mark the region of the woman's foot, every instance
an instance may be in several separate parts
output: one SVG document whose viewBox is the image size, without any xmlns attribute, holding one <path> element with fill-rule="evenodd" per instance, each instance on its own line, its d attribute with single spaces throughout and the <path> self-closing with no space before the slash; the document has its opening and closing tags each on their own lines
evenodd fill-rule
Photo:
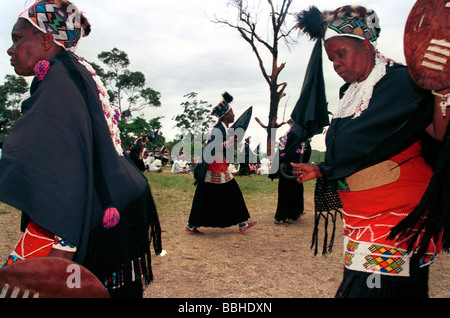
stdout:
<svg viewBox="0 0 450 318">
<path fill-rule="evenodd" d="M 286 219 L 287 220 L 279 220 L 275 219 L 274 222 L 274 224 L 291 224 L 292 222 Z"/>
<path fill-rule="evenodd" d="M 257 222 L 248 223 L 246 222 L 239 225 L 239 230 L 240 232 L 244 232 L 245 231 L 251 227 L 253 227 Z"/>
<path fill-rule="evenodd" d="M 189 234 L 194 235 L 198 235 L 196 236 L 203 235 L 205 234 L 197 230 L 197 228 L 193 227 L 188 226 L 190 225 L 186 225 L 185 229 Z"/>
</svg>

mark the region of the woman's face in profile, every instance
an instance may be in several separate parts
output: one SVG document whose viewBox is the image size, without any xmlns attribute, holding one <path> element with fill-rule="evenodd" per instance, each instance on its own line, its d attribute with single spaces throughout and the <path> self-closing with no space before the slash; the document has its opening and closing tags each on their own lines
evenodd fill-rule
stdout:
<svg viewBox="0 0 450 318">
<path fill-rule="evenodd" d="M 23 19 L 19 19 L 14 26 L 11 34 L 13 45 L 6 51 L 11 58 L 11 66 L 13 66 L 16 74 L 24 76 L 30 76 L 34 75 L 34 66 L 42 59 L 43 53 L 43 36 L 40 32 L 34 31 L 32 26 L 27 24 L 27 22 Z"/>
</svg>

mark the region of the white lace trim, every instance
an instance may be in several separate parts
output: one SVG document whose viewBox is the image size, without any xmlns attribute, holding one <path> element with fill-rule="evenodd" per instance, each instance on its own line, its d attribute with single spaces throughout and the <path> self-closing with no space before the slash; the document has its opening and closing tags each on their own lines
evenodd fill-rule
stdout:
<svg viewBox="0 0 450 318">
<path fill-rule="evenodd" d="M 120 131 L 118 125 L 119 120 L 121 115 L 119 109 L 111 104 L 108 97 L 107 91 L 99 77 L 92 66 L 82 58 L 78 58 L 79 63 L 83 65 L 89 71 L 97 86 L 100 100 L 102 105 L 103 111 L 110 133 L 112 141 L 119 156 L 123 156 L 123 150 L 121 144 Z"/>
<path fill-rule="evenodd" d="M 363 111 L 365 111 L 368 107 L 373 94 L 374 87 L 386 74 L 386 66 L 388 63 L 393 64 L 392 60 L 386 58 L 377 51 L 376 50 L 375 65 L 371 73 L 364 81 L 352 83 L 347 90 L 344 95 L 340 100 L 338 108 L 334 118 L 345 118 L 353 116 L 353 119 L 359 117 Z"/>
</svg>

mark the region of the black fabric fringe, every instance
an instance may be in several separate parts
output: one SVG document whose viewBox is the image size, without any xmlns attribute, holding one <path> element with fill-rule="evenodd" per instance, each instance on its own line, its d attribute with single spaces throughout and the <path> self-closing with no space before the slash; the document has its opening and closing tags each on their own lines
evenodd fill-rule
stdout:
<svg viewBox="0 0 450 318">
<path fill-rule="evenodd" d="M 392 229 L 389 238 L 392 239 L 401 239 L 410 235 L 414 229 L 418 229 L 409 244 L 408 251 L 412 251 L 420 233 L 423 229 L 424 234 L 419 244 L 417 253 L 422 256 L 425 252 L 431 240 L 435 242 L 439 239 L 441 234 L 443 239 L 443 251 L 448 253 L 450 250 L 450 126 L 447 128 L 442 147 L 437 158 L 433 175 L 427 188 L 418 206 L 402 221 Z"/>
<path fill-rule="evenodd" d="M 314 255 L 318 255 L 319 239 L 319 227 L 321 219 L 323 218 L 325 223 L 324 228 L 325 232 L 324 236 L 322 252 L 323 255 L 331 253 L 333 248 L 335 236 L 336 222 L 339 215 L 342 220 L 342 204 L 338 195 L 327 178 L 323 177 L 316 180 L 315 195 L 315 221 L 311 249 L 314 249 Z M 328 239 L 328 229 L 330 222 L 331 221 L 332 230 L 331 237 Z"/>
<path fill-rule="evenodd" d="M 133 283 L 133 276 L 135 281 L 141 280 L 143 288 L 148 286 L 153 279 L 151 263 L 150 241 L 152 240 L 156 255 L 162 252 L 159 222 L 158 218 L 155 219 L 156 209 L 152 208 L 154 205 L 150 191 L 145 191 L 124 208 L 120 210 L 121 218 L 119 224 L 115 227 L 110 229 L 106 229 L 101 226 L 91 231 L 86 259 L 83 265 L 95 274 L 108 290 L 118 288 Z M 147 210 L 147 221 L 144 214 L 135 212 Z"/>
<path fill-rule="evenodd" d="M 156 205 L 154 201 L 153 196 L 151 192 L 150 185 L 147 192 L 147 218 L 149 223 L 150 231 L 150 239 L 153 243 L 153 247 L 156 255 L 161 254 L 162 250 L 162 245 L 161 230 L 159 218 L 157 211 Z"/>
</svg>

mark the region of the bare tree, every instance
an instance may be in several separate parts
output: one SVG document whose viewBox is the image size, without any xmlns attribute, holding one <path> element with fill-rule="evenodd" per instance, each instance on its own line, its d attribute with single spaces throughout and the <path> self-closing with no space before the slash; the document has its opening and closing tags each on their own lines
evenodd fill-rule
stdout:
<svg viewBox="0 0 450 318">
<path fill-rule="evenodd" d="M 248 0 L 230 0 L 229 4 L 237 9 L 238 13 L 238 18 L 236 23 L 232 23 L 226 20 L 216 18 L 212 22 L 223 24 L 237 30 L 245 41 L 250 45 L 257 58 L 261 72 L 270 89 L 270 104 L 267 128 L 267 153 L 272 155 L 271 133 L 273 128 L 277 128 L 277 120 L 278 108 L 281 98 L 285 96 L 286 82 L 278 83 L 280 73 L 285 67 L 286 63 L 279 64 L 278 58 L 279 54 L 279 44 L 282 39 L 288 44 L 292 41 L 290 34 L 293 29 L 286 26 L 286 19 L 290 15 L 289 10 L 293 0 L 282 0 L 278 7 L 274 5 L 272 0 L 266 0 L 270 8 L 270 22 L 271 26 L 269 34 L 263 37 L 261 31 L 257 28 L 258 18 L 258 14 L 250 10 L 248 4 Z M 267 50 L 271 57 L 271 65 L 266 67 L 263 58 L 263 50 Z"/>
</svg>

